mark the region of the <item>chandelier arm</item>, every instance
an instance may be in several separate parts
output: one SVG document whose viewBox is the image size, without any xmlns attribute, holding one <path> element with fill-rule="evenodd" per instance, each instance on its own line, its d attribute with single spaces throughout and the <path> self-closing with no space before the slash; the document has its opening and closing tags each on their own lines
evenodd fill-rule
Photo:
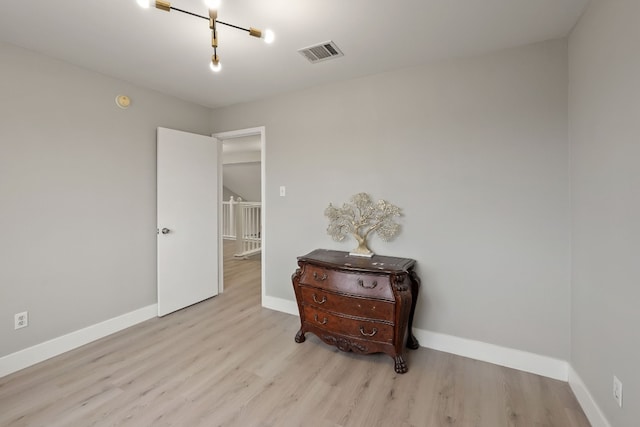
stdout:
<svg viewBox="0 0 640 427">
<path fill-rule="evenodd" d="M 170 9 L 173 10 L 193 16 L 201 18 L 207 20 L 209 20 L 209 17 L 207 17 L 194 13 L 181 9 L 171 6 Z"/>
<path fill-rule="evenodd" d="M 250 30 L 245 28 L 228 23 L 218 20 L 216 20 L 217 23 L 234 28 L 248 32 L 250 32 Z"/>
<path fill-rule="evenodd" d="M 204 19 L 209 20 L 209 17 L 207 17 L 191 12 L 171 6 L 170 9 L 173 10 L 193 16 Z M 247 32 L 250 32 L 250 29 L 249 29 L 232 24 L 218 20 L 216 18 L 216 22 L 223 25 L 237 29 Z"/>
</svg>

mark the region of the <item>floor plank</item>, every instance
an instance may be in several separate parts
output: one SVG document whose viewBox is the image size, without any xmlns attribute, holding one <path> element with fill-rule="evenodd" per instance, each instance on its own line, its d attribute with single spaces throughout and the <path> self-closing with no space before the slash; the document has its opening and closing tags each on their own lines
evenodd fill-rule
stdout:
<svg viewBox="0 0 640 427">
<path fill-rule="evenodd" d="M 429 427 L 436 426 L 491 427 L 528 426 L 584 427 L 590 425 L 567 384 L 535 375 L 424 348 L 408 352 L 409 372 L 403 376 L 394 372 L 392 359 L 385 355 L 365 356 L 339 352 L 310 334 L 302 345 L 293 340 L 300 324 L 297 317 L 265 309 L 260 306 L 260 258 L 235 259 L 225 244 L 225 292 L 218 296 L 160 319 L 150 320 L 39 364 L 0 379 L 0 426 L 96 426 L 143 426 L 334 427 Z"/>
</svg>

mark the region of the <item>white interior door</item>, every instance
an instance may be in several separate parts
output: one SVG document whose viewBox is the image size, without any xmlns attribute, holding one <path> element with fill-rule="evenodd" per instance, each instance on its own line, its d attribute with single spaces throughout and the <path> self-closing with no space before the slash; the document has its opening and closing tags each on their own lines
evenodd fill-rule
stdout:
<svg viewBox="0 0 640 427">
<path fill-rule="evenodd" d="M 157 281 L 158 301 L 158 316 L 162 316 L 216 295 L 218 291 L 218 148 L 215 138 L 163 128 L 157 128 L 157 177 L 158 277 Z"/>
</svg>

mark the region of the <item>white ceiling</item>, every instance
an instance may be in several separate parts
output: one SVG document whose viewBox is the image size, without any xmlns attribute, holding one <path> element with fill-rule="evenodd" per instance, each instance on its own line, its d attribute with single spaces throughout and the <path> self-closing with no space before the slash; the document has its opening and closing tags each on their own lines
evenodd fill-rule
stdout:
<svg viewBox="0 0 640 427">
<path fill-rule="evenodd" d="M 134 0 L 5 0 L 0 11 L 0 40 L 36 51 L 96 71 L 212 108 L 245 102 L 299 89 L 421 64 L 440 59 L 480 54 L 491 51 L 566 36 L 590 0 L 223 0 L 218 19 L 243 27 L 271 28 L 276 34 L 275 43 L 268 45 L 244 32 L 222 26 L 219 30 L 219 53 L 224 70 L 214 75 L 208 67 L 212 52 L 208 21 L 173 11 L 168 13 L 154 8 L 141 9 Z M 330 61 L 311 64 L 296 50 L 333 39 L 346 56 Z M 171 5 L 202 15 L 209 14 L 203 0 L 174 0 Z"/>
</svg>

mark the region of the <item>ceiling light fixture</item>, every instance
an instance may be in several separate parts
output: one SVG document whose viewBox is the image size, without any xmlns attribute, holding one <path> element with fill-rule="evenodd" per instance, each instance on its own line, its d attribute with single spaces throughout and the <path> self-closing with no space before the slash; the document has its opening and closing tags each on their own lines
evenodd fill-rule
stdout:
<svg viewBox="0 0 640 427">
<path fill-rule="evenodd" d="M 209 9 L 209 16 L 205 16 L 194 13 L 171 6 L 170 1 L 160 0 L 136 0 L 139 6 L 146 9 L 152 6 L 158 9 L 169 12 L 172 10 L 200 18 L 207 20 L 212 33 L 211 40 L 211 45 L 215 51 L 211 59 L 210 66 L 211 70 L 218 73 L 221 69 L 219 57 L 217 53 L 218 43 L 218 37 L 217 24 L 219 24 L 248 32 L 250 36 L 264 39 L 265 42 L 269 44 L 273 42 L 275 38 L 274 33 L 268 29 L 264 31 L 251 27 L 247 29 L 228 23 L 217 20 L 217 10 L 220 5 L 220 0 L 205 0 L 205 3 Z"/>
</svg>

